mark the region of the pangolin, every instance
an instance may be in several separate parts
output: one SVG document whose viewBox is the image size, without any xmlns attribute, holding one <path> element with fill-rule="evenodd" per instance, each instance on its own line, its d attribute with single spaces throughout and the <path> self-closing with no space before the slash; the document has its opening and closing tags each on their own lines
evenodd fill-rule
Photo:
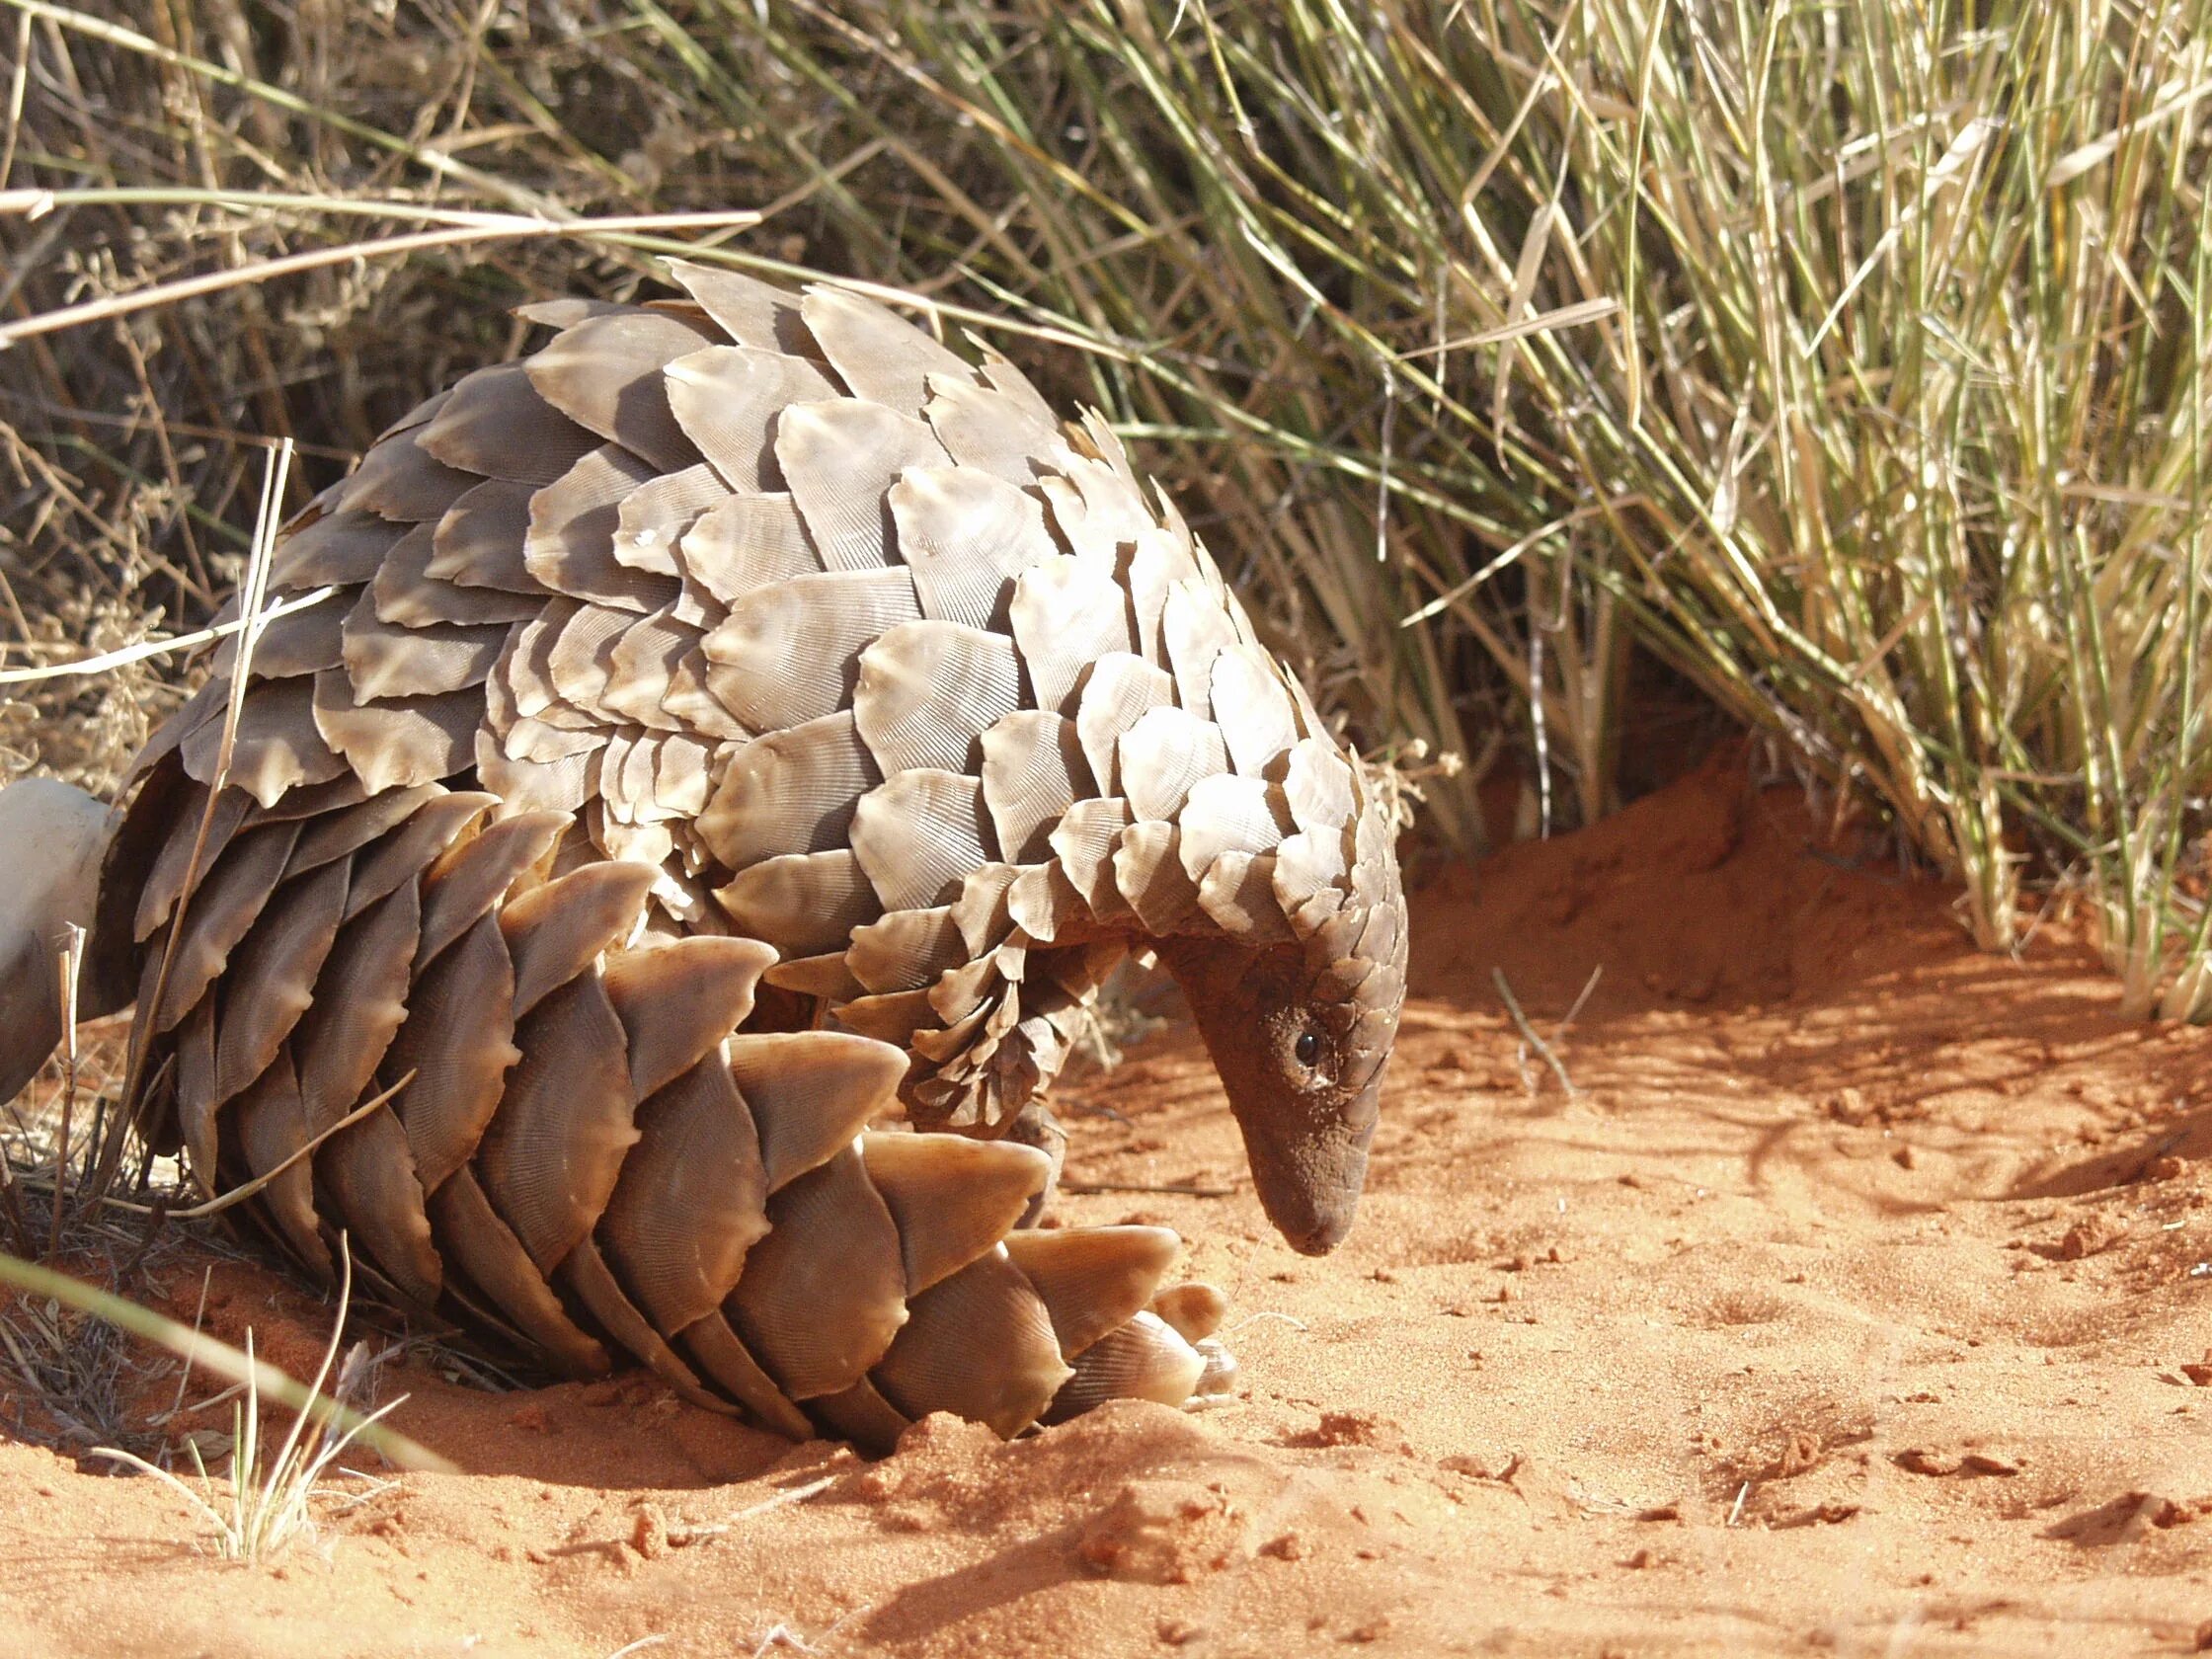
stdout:
<svg viewBox="0 0 2212 1659">
<path fill-rule="evenodd" d="M 975 364 L 874 301 L 830 284 L 792 293 L 732 272 L 674 263 L 683 297 L 626 305 L 568 299 L 521 308 L 550 338 L 420 405 L 279 533 L 250 645 L 225 638 L 204 686 L 149 742 L 113 811 L 46 781 L 0 793 L 0 830 L 19 877 L 0 914 L 0 961 L 22 1012 L 0 1036 L 0 1099 L 23 1084 L 58 1035 L 51 948 L 61 921 L 90 922 L 83 1009 L 132 1002 L 141 1126 L 212 1192 L 281 1169 L 250 1206 L 261 1228 L 312 1273 L 330 1274 L 338 1240 L 396 1297 L 518 1340 L 574 1375 L 641 1360 L 686 1396 L 795 1435 L 825 1431 L 881 1446 L 925 1412 L 949 1409 L 1010 1434 L 1123 1393 L 1180 1402 L 1197 1384 L 1219 1296 L 1158 1285 L 1180 1241 L 1160 1227 L 1022 1228 L 1053 1172 L 1042 1103 L 1111 968 L 1149 951 L 1181 982 L 1239 1123 L 1263 1207 L 1296 1249 L 1326 1252 L 1350 1225 L 1402 1000 L 1407 928 L 1387 801 L 1255 629 L 1207 551 L 1095 415 L 1065 426 L 1010 361 L 985 348 Z"/>
</svg>

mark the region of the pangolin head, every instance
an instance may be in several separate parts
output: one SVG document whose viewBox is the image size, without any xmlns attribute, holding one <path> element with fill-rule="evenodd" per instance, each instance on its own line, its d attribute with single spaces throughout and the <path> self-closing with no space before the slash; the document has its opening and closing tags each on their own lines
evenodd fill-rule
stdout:
<svg viewBox="0 0 2212 1659">
<path fill-rule="evenodd" d="M 1356 822 L 1344 830 L 1348 865 L 1341 876 L 1286 908 L 1294 939 L 1258 947 L 1222 937 L 1188 936 L 1159 941 L 1159 954 L 1186 993 L 1244 1139 L 1258 1196 L 1269 1218 L 1293 1247 L 1308 1255 L 1325 1254 L 1343 1240 L 1352 1224 L 1379 1116 L 1381 1089 L 1403 1004 L 1407 932 L 1389 810 L 1374 789 L 1366 789 Z"/>
</svg>

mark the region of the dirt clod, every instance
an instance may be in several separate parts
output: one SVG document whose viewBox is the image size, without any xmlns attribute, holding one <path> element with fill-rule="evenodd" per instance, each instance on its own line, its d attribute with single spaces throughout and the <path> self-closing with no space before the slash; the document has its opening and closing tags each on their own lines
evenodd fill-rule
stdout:
<svg viewBox="0 0 2212 1659">
<path fill-rule="evenodd" d="M 1826 1451 L 1819 1436 L 1808 1430 L 1800 1430 L 1792 1433 L 1773 1464 L 1772 1478 L 1786 1478 L 1807 1472 L 1819 1465 Z"/>
<path fill-rule="evenodd" d="M 2125 1224 L 2104 1216 L 2092 1216 L 2071 1224 L 2056 1247 L 2056 1258 L 2063 1261 L 2079 1261 L 2111 1249 L 2127 1237 L 2128 1229 Z"/>
<path fill-rule="evenodd" d="M 1937 1477 L 1955 1474 L 1960 1468 L 1960 1459 L 1919 1448 L 1909 1448 L 1894 1455 L 1892 1462 L 1899 1467 L 1911 1473 Z"/>
<path fill-rule="evenodd" d="M 1298 1440 L 1297 1444 L 1318 1448 L 1358 1446 L 1405 1450 L 1405 1437 L 1397 1425 L 1373 1413 L 1357 1411 L 1328 1411 L 1322 1413 L 1316 1427 Z"/>
<path fill-rule="evenodd" d="M 1128 1482 L 1082 1532 L 1076 1553 L 1086 1568 L 1104 1577 L 1164 1585 L 1188 1583 L 1225 1567 L 1242 1546 L 1247 1528 L 1244 1519 L 1224 1495 L 1186 1481 L 1159 1480 Z"/>
</svg>

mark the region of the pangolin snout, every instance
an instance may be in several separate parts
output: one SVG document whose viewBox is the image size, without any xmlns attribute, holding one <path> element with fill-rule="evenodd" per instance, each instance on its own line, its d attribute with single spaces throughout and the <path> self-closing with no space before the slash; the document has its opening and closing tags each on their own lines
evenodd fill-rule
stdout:
<svg viewBox="0 0 2212 1659">
<path fill-rule="evenodd" d="M 1298 1123 L 1288 1134 L 1285 1127 L 1298 1121 L 1288 1113 L 1238 1112 L 1257 1192 L 1267 1216 L 1290 1246 L 1304 1255 L 1318 1256 L 1331 1252 L 1351 1231 L 1365 1180 L 1376 1120 L 1370 1100 L 1364 1097 L 1351 1111 L 1333 1121 Z M 1369 1092 L 1380 1093 L 1379 1076 Z"/>
</svg>

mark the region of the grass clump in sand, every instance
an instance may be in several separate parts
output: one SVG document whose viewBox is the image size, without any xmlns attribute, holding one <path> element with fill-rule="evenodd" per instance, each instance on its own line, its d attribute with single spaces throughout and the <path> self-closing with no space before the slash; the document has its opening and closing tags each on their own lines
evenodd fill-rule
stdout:
<svg viewBox="0 0 2212 1659">
<path fill-rule="evenodd" d="M 587 0 L 551 14 L 414 0 L 384 13 L 245 12 L 158 7 L 146 33 L 66 7 L 17 0 L 23 118 L 11 123 L 13 219 L 26 314 L 213 272 L 255 279 L 19 345 L 0 379 L 10 466 L 52 511 L 1 551 L 38 591 L 38 617 L 95 596 L 112 632 L 148 615 L 197 620 L 236 578 L 249 434 L 295 436 L 314 484 L 420 395 L 513 347 L 504 305 L 563 288 L 625 298 L 672 248 L 788 277 L 824 269 L 915 290 L 946 328 L 985 327 L 1065 398 L 1099 403 L 1171 486 L 1320 694 L 1383 752 L 1464 751 L 1466 768 L 1427 779 L 1431 831 L 1469 850 L 1485 839 L 1475 788 L 1501 756 L 1528 766 L 1538 830 L 1610 812 L 1643 767 L 1642 660 L 1663 662 L 1962 884 L 1968 926 L 1992 950 L 2018 944 L 2035 889 L 2088 896 L 2129 1012 L 2212 1017 L 2205 896 L 2212 759 L 2204 684 L 2212 600 L 2205 537 L 2212 0 L 2072 6 L 1856 0 L 1815 9 L 1696 0 L 1288 0 L 1270 5 L 1165 0 Z M 276 260 L 493 210 L 548 220 L 756 209 L 714 227 L 640 226 L 589 243 L 533 234 L 271 270 Z M 139 706 L 77 688 L 65 729 L 119 734 Z"/>
<path fill-rule="evenodd" d="M 164 1481 L 178 1492 L 209 1530 L 219 1558 L 249 1562 L 270 1558 L 293 1542 L 315 1536 L 315 1503 L 329 1495 L 326 1482 L 352 1448 L 364 1444 L 407 1467 L 449 1468 L 448 1463 L 380 1424 L 405 1398 L 403 1394 L 363 1414 L 346 1403 L 365 1386 L 368 1351 L 359 1343 L 348 1354 L 334 1389 L 326 1393 L 338 1356 L 352 1292 L 351 1253 L 342 1249 L 342 1278 L 329 1343 L 314 1379 L 305 1386 L 256 1357 L 250 1330 L 243 1352 L 116 1295 L 12 1255 L 0 1253 L 0 1283 L 80 1310 L 171 1353 L 185 1364 L 229 1380 L 238 1396 L 233 1412 L 229 1469 L 219 1478 L 209 1474 L 197 1438 L 185 1443 L 202 1490 L 135 1452 L 103 1446 L 91 1452 Z M 265 1400 L 291 1411 L 291 1420 L 271 1455 Z"/>
</svg>

